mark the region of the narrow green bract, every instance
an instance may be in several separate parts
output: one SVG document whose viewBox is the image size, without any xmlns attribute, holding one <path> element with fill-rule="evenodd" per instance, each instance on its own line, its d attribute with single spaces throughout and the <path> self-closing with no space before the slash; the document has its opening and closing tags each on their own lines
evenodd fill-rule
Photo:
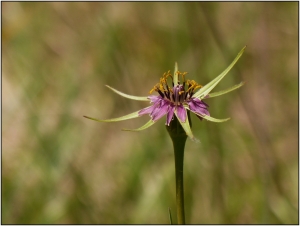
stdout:
<svg viewBox="0 0 300 226">
<path fill-rule="evenodd" d="M 175 62 L 175 66 L 173 79 L 174 85 L 177 85 L 178 81 L 178 66 L 177 62 Z"/>
<path fill-rule="evenodd" d="M 197 143 L 198 142 L 200 141 L 196 138 L 194 136 L 192 132 L 191 127 L 189 123 L 189 120 L 188 119 L 184 122 L 181 121 L 177 115 L 177 113 L 175 110 L 175 114 L 179 122 L 186 133 L 187 136 L 192 140 Z"/>
<path fill-rule="evenodd" d="M 148 97 L 142 97 L 130 95 L 123 93 L 107 85 L 105 86 L 107 87 L 116 93 L 126 98 L 140 101 L 149 101 Z"/>
<path fill-rule="evenodd" d="M 101 122 L 114 122 L 126 120 L 135 118 L 139 117 L 139 116 L 138 112 L 140 111 L 136 111 L 136 112 L 120 117 L 111 119 L 103 120 L 98 119 L 86 116 L 83 117 L 96 121 Z"/>
<path fill-rule="evenodd" d="M 239 88 L 245 84 L 245 82 L 241 82 L 240 84 L 235 85 L 232 87 L 218 92 L 210 93 L 207 98 L 206 96 L 205 99 L 211 98 L 225 94 Z"/>
<path fill-rule="evenodd" d="M 154 124 L 155 122 L 151 120 L 149 120 L 146 124 L 141 127 L 137 129 L 121 129 L 124 131 L 140 131 L 148 128 Z"/>
<path fill-rule="evenodd" d="M 201 98 L 199 99 L 204 99 L 207 94 L 220 82 L 231 69 L 242 55 L 246 47 L 246 45 L 239 53 L 232 63 L 217 77 L 213 80 L 207 84 L 194 94 L 194 97 Z"/>
</svg>

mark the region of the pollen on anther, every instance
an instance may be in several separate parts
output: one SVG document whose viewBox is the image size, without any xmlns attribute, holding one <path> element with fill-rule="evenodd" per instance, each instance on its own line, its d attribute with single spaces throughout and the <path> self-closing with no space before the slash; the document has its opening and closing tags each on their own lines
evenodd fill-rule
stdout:
<svg viewBox="0 0 300 226">
<path fill-rule="evenodd" d="M 179 71 L 179 73 L 182 77 L 182 82 L 185 82 L 185 75 L 188 73 L 186 72 L 180 73 Z"/>
<path fill-rule="evenodd" d="M 154 90 L 155 92 L 155 88 L 154 88 L 149 91 L 150 95 Z"/>
</svg>

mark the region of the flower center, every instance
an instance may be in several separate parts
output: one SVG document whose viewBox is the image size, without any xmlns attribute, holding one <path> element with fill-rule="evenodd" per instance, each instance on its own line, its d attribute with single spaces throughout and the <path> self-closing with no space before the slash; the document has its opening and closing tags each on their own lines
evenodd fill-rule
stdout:
<svg viewBox="0 0 300 226">
<path fill-rule="evenodd" d="M 178 84 L 174 84 L 173 80 L 173 76 L 171 74 L 169 69 L 169 71 L 164 73 L 162 77 L 160 78 L 160 82 L 155 85 L 150 91 L 150 94 L 154 91 L 158 92 L 162 98 L 168 100 L 174 104 L 179 105 L 189 100 L 193 95 L 195 90 L 202 87 L 202 86 L 193 80 L 185 80 L 185 76 L 188 72 L 183 72 L 177 71 L 178 78 L 182 80 L 178 79 Z M 168 83 L 168 79 L 170 78 L 172 82 L 171 81 L 172 86 L 171 87 Z"/>
</svg>

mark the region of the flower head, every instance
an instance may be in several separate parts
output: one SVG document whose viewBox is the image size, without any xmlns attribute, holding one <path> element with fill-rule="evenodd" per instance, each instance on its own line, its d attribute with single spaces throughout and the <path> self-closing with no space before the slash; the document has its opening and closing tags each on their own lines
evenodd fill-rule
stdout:
<svg viewBox="0 0 300 226">
<path fill-rule="evenodd" d="M 174 116 L 175 111 L 177 113 L 177 117 L 183 122 L 185 122 L 187 117 L 186 108 L 191 111 L 195 113 L 201 120 L 204 115 L 210 115 L 207 109 L 208 105 L 201 100 L 197 98 L 193 97 L 195 90 L 201 88 L 202 86 L 198 84 L 193 80 L 185 80 L 186 72 L 182 73 L 175 68 L 175 72 L 177 77 L 182 79 L 181 83 L 179 80 L 175 86 L 173 78 L 169 71 L 163 74 L 163 76 L 158 84 L 157 83 L 150 92 L 156 91 L 160 95 L 156 96 L 149 96 L 150 101 L 152 105 L 139 111 L 139 115 L 149 114 L 152 120 L 152 121 L 156 121 L 167 114 L 166 125 L 170 126 L 169 125 Z M 172 87 L 168 82 L 169 77 L 172 82 Z"/>
<path fill-rule="evenodd" d="M 215 122 L 223 122 L 229 120 L 229 118 L 223 119 L 218 119 L 211 117 L 208 109 L 208 105 L 202 100 L 205 99 L 210 98 L 225 94 L 238 88 L 244 84 L 243 82 L 225 90 L 214 93 L 209 93 L 226 75 L 242 55 L 246 46 L 239 52 L 239 53 L 232 63 L 218 76 L 213 80 L 204 86 L 202 86 L 193 80 L 186 80 L 186 76 L 187 72 L 180 72 L 176 62 L 175 65 L 174 76 L 171 75 L 170 71 L 164 73 L 159 83 L 156 84 L 153 89 L 150 90 L 150 94 L 157 91 L 157 95 L 152 95 L 145 97 L 139 97 L 126 94 L 119 91 L 109 86 L 106 86 L 110 89 L 120 95 L 127 98 L 142 101 L 149 101 L 150 99 L 151 106 L 145 108 L 125 116 L 117 118 L 105 120 L 100 120 L 86 116 L 85 117 L 96 121 L 105 122 L 112 122 L 125 120 L 135 118 L 144 115 L 149 114 L 151 119 L 143 126 L 137 129 L 123 129 L 130 131 L 139 131 L 148 128 L 161 118 L 166 115 L 166 125 L 169 126 L 171 121 L 175 115 L 188 136 L 195 141 L 197 140 L 192 133 L 187 116 L 187 110 L 188 110 L 195 114 L 200 120 L 204 119 Z"/>
</svg>

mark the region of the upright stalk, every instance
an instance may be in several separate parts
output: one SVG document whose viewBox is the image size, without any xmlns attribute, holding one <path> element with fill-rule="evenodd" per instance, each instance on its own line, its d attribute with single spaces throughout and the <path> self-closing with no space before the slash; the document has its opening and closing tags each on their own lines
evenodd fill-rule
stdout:
<svg viewBox="0 0 300 226">
<path fill-rule="evenodd" d="M 176 197 L 177 219 L 177 223 L 180 224 L 185 224 L 185 220 L 184 199 L 184 178 L 183 180 L 184 152 L 185 145 L 187 138 L 187 136 L 185 132 L 178 121 L 178 120 L 175 116 L 174 118 L 170 124 L 170 126 L 166 126 L 168 132 L 172 140 L 173 144 L 174 152 L 175 164 L 175 168 L 176 190 Z M 189 115 L 188 113 L 188 118 L 190 119 Z"/>
<path fill-rule="evenodd" d="M 184 150 L 185 142 L 187 137 L 184 138 L 173 139 L 174 152 L 175 162 L 175 166 L 176 186 L 176 198 L 177 212 L 177 216 L 178 224 L 185 224 L 185 220 L 184 199 L 184 187 L 183 172 Z"/>
</svg>

